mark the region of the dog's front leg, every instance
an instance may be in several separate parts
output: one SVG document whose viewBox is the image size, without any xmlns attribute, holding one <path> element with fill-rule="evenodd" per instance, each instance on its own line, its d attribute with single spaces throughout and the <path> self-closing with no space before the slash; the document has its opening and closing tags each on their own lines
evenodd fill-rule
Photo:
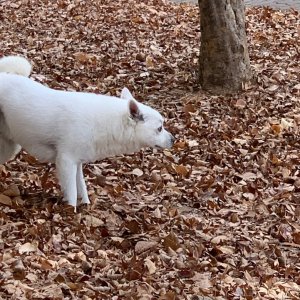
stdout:
<svg viewBox="0 0 300 300">
<path fill-rule="evenodd" d="M 84 178 L 82 167 L 82 165 L 80 162 L 77 166 L 77 174 L 76 178 L 77 186 L 77 190 L 78 196 L 82 199 L 82 203 L 87 204 L 91 203 L 90 202 L 88 195 L 86 184 Z"/>
<path fill-rule="evenodd" d="M 76 180 L 77 168 L 77 164 L 69 155 L 65 154 L 58 154 L 57 158 L 56 159 L 56 165 L 58 177 L 64 196 L 64 200 L 68 202 L 68 204 L 74 206 L 76 212 L 77 200 L 77 193 Z"/>
</svg>

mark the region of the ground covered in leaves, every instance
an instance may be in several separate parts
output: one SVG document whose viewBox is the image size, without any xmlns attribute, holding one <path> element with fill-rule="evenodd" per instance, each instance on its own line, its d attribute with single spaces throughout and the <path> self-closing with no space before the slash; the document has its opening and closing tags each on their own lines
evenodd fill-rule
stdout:
<svg viewBox="0 0 300 300">
<path fill-rule="evenodd" d="M 91 207 L 80 207 L 77 214 L 62 204 L 54 166 L 41 164 L 24 152 L 15 160 L 0 166 L 0 299 L 194 299 L 300 299 L 300 173 L 299 130 L 300 120 L 299 97 L 299 13 L 295 11 L 280 12 L 264 8 L 247 9 L 247 27 L 252 65 L 257 75 L 256 85 L 248 86 L 241 95 L 224 97 L 212 96 L 196 90 L 197 60 L 199 41 L 198 9 L 194 6 L 170 4 L 161 0 L 137 1 L 130 0 L 102 1 L 63 0 L 51 1 L 0 1 L 0 50 L 3 55 L 18 54 L 27 56 L 33 63 L 33 78 L 54 88 L 98 92 L 117 95 L 124 85 L 130 88 L 139 100 L 153 105 L 167 117 L 167 125 L 177 138 L 174 149 L 162 153 L 150 150 L 87 165 L 85 173 L 92 202 Z"/>
</svg>

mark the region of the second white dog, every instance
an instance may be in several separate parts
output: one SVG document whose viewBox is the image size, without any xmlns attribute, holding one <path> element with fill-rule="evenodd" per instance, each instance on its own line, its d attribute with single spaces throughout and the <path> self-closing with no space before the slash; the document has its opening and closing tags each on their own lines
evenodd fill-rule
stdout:
<svg viewBox="0 0 300 300">
<path fill-rule="evenodd" d="M 77 207 L 77 198 L 81 198 L 83 203 L 90 203 L 82 170 L 82 163 L 103 159 L 111 156 L 135 152 L 144 147 L 169 148 L 174 144 L 174 138 L 163 126 L 163 117 L 155 110 L 136 101 L 127 88 L 122 89 L 121 98 L 85 93 L 61 91 L 48 88 L 26 77 L 30 74 L 31 66 L 25 58 L 11 56 L 0 59 L 0 72 L 8 72 L 0 74 L 0 164 L 10 159 L 20 151 L 21 147 L 42 161 L 56 163 L 58 178 L 66 201 L 72 206 Z"/>
</svg>

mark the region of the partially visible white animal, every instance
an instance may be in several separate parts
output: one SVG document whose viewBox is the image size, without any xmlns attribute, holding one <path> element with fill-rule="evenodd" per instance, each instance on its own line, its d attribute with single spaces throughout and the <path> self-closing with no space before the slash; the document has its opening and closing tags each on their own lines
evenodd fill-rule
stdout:
<svg viewBox="0 0 300 300">
<path fill-rule="evenodd" d="M 30 63 L 26 58 L 19 56 L 8 56 L 6 57 L 2 57 L 0 60 L 0 72 L 4 72 L 11 73 L 24 76 L 29 77 L 31 73 L 32 67 Z"/>
<path fill-rule="evenodd" d="M 22 147 L 41 161 L 56 163 L 58 178 L 66 201 L 76 209 L 77 203 L 77 198 L 81 198 L 83 203 L 90 203 L 87 190 L 82 171 L 82 163 L 91 162 L 113 156 L 137 151 L 144 147 L 169 148 L 174 144 L 174 138 L 163 126 L 163 117 L 154 109 L 135 100 L 127 88 L 122 89 L 121 98 L 89 93 L 61 91 L 52 89 L 23 76 L 29 76 L 31 69 L 30 63 L 24 58 L 13 56 L 0 59 L 0 77 L 0 165 L 15 156 Z"/>
</svg>

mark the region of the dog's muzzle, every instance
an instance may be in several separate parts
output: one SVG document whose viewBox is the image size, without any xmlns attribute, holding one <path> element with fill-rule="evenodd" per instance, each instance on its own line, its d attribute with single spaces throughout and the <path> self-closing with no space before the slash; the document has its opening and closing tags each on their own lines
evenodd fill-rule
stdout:
<svg viewBox="0 0 300 300">
<path fill-rule="evenodd" d="M 169 138 L 166 140 L 164 145 L 163 146 L 161 145 L 156 144 L 155 147 L 155 148 L 159 149 L 163 149 L 170 148 L 174 145 L 175 139 L 173 135 L 169 133 Z"/>
</svg>

